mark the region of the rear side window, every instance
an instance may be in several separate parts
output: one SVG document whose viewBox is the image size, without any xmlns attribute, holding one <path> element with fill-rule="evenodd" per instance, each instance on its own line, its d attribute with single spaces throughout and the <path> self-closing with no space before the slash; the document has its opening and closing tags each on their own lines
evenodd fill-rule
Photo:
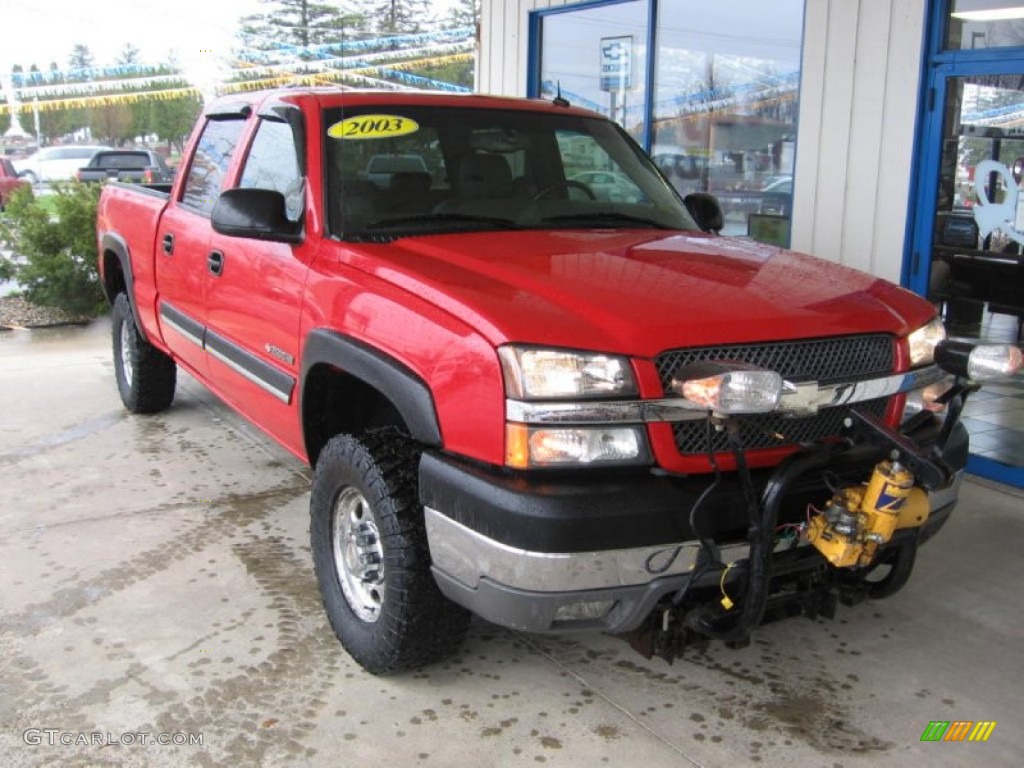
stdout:
<svg viewBox="0 0 1024 768">
<path fill-rule="evenodd" d="M 144 168 L 148 167 L 148 156 L 143 153 L 126 153 L 124 154 L 114 154 L 100 155 L 97 159 L 96 163 L 99 168 Z"/>
<path fill-rule="evenodd" d="M 230 120 L 212 120 L 208 121 L 199 140 L 184 186 L 181 203 L 209 216 L 222 188 L 224 178 L 246 122 L 240 118 Z"/>
<path fill-rule="evenodd" d="M 247 158 L 239 186 L 243 188 L 256 188 L 278 191 L 285 197 L 287 217 L 292 221 L 297 221 L 302 212 L 303 196 L 302 178 L 291 128 L 287 123 L 270 120 L 261 120 Z"/>
</svg>

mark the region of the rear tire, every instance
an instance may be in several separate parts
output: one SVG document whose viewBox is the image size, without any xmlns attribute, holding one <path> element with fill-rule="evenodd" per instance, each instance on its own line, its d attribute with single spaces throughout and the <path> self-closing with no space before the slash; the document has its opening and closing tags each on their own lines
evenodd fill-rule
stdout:
<svg viewBox="0 0 1024 768">
<path fill-rule="evenodd" d="M 176 383 L 176 365 L 171 358 L 145 341 L 138 330 L 128 298 L 125 293 L 119 293 L 115 300 L 112 311 L 112 332 L 113 354 L 117 384 L 122 401 L 127 409 L 134 413 L 156 413 L 167 409 L 173 401 Z"/>
<path fill-rule="evenodd" d="M 432 575 L 422 507 L 418 503 L 417 480 L 419 454 L 410 438 L 393 427 L 368 431 L 358 438 L 344 433 L 329 440 L 317 460 L 311 499 L 311 548 L 323 602 L 329 621 L 342 645 L 359 665 L 374 675 L 407 671 L 442 659 L 455 652 L 465 636 L 470 614 L 443 596 Z"/>
</svg>

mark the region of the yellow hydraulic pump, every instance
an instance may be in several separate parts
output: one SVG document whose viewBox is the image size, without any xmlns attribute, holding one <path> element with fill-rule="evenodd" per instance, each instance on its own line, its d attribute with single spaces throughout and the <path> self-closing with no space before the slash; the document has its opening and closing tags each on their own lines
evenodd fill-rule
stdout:
<svg viewBox="0 0 1024 768">
<path fill-rule="evenodd" d="M 890 460 L 881 461 L 875 467 L 868 483 L 839 489 L 825 508 L 810 520 L 807 531 L 807 539 L 836 567 L 866 566 L 871 564 L 879 547 L 889 541 L 896 530 L 920 526 L 926 521 L 930 513 L 928 497 L 924 490 L 914 485 L 914 474 L 900 464 L 897 456 Z"/>
</svg>

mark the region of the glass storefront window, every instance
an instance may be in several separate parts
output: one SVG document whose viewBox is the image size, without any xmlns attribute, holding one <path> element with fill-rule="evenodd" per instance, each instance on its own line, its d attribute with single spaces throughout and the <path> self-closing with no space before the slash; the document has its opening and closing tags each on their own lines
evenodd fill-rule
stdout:
<svg viewBox="0 0 1024 768">
<path fill-rule="evenodd" d="M 788 226 L 791 210 L 803 20 L 804 0 L 735 0 L 711 5 L 693 0 L 660 0 L 657 17 L 652 156 L 682 195 L 697 191 L 711 192 L 721 200 L 726 216 L 725 234 L 759 236 L 759 231 L 768 231 L 788 245 Z"/>
<path fill-rule="evenodd" d="M 946 44 L 947 49 L 960 50 L 1024 46 L 1024 0 L 952 0 L 948 22 Z"/>
<path fill-rule="evenodd" d="M 554 98 L 559 90 L 571 103 L 603 113 L 622 125 L 649 152 L 682 197 L 697 190 L 717 195 L 725 211 L 725 235 L 745 235 L 782 245 L 789 244 L 805 0 L 735 0 L 711 5 L 695 0 L 626 0 L 543 12 L 539 29 L 539 79 L 533 92 L 545 98 Z M 652 8 L 657 21 L 654 52 L 647 52 Z M 646 94 L 647 67 L 654 66 L 653 93 Z"/>
<path fill-rule="evenodd" d="M 930 276 L 929 295 L 933 301 L 946 303 L 946 322 L 951 334 L 979 337 L 987 301 L 989 312 L 1014 314 L 1021 305 L 1021 266 L 1024 255 L 1024 205 L 1020 204 L 1019 188 L 1024 174 L 1024 130 L 1020 127 L 1024 112 L 1024 74 L 951 77 L 947 79 L 947 95 Z"/>
<path fill-rule="evenodd" d="M 547 15 L 543 19 L 540 44 L 540 80 L 538 94 L 543 98 L 555 98 L 560 88 L 562 96 L 574 105 L 590 109 L 605 115 L 617 122 L 642 144 L 646 131 L 647 36 L 649 7 L 647 0 L 630 0 L 625 2 L 582 8 L 570 12 Z"/>
</svg>

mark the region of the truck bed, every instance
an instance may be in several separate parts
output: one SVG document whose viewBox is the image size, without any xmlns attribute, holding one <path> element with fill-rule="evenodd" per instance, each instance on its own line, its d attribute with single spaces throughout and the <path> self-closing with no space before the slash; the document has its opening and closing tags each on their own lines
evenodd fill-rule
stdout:
<svg viewBox="0 0 1024 768">
<path fill-rule="evenodd" d="M 157 295 L 155 274 L 156 236 L 161 218 L 170 198 L 171 184 L 136 184 L 112 181 L 102 190 L 97 213 L 97 221 L 100 253 L 122 250 L 129 265 L 126 270 L 125 280 L 132 282 L 139 323 L 147 333 L 156 332 L 157 326 L 155 304 Z"/>
</svg>

